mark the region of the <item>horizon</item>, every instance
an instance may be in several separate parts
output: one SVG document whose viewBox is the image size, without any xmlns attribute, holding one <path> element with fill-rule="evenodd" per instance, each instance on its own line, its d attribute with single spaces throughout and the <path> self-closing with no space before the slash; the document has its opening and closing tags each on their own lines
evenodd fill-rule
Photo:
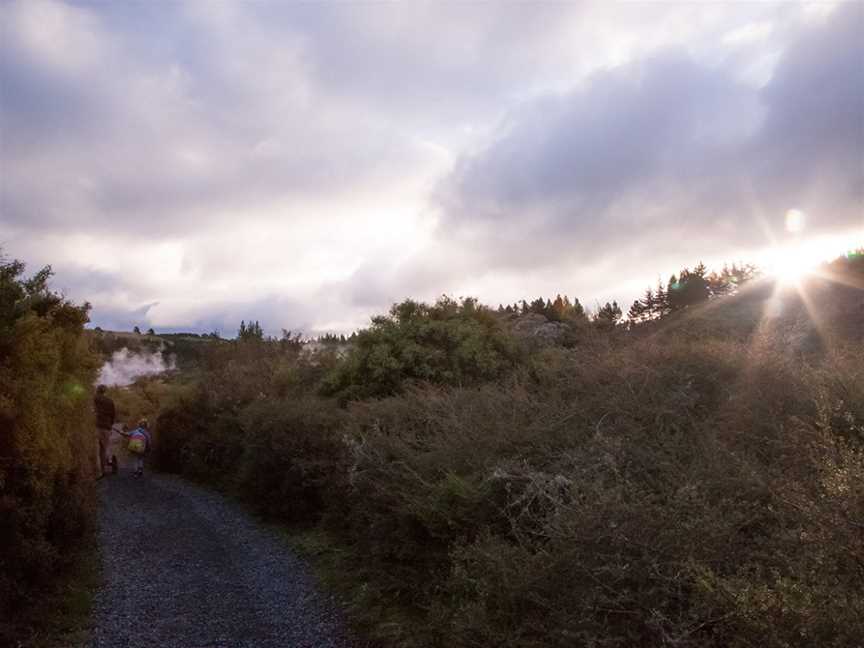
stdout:
<svg viewBox="0 0 864 648">
<path fill-rule="evenodd" d="M 269 339 L 277 339 L 280 334 L 296 335 L 299 342 L 303 344 L 315 343 L 326 337 L 343 338 L 347 341 L 363 330 L 369 328 L 373 318 L 391 312 L 391 309 L 406 301 L 412 301 L 429 305 L 442 298 L 460 302 L 467 299 L 475 300 L 478 306 L 494 311 L 514 307 L 521 308 L 530 302 L 527 297 L 496 305 L 485 302 L 477 296 L 462 296 L 440 295 L 435 299 L 428 302 L 407 297 L 401 302 L 395 302 L 383 311 L 372 315 L 369 321 L 357 328 L 347 331 L 321 331 L 311 335 L 299 330 L 273 329 L 256 320 L 241 320 L 237 325 L 229 330 L 196 331 L 175 327 L 153 330 L 152 336 L 163 336 L 192 335 L 227 340 L 237 339 L 239 335 L 236 330 L 232 335 L 231 330 L 240 328 L 244 324 L 261 326 L 265 337 Z M 815 278 L 835 283 L 836 278 L 833 274 L 825 272 L 825 267 L 832 262 L 861 256 L 864 252 L 864 246 L 853 248 L 835 257 L 822 259 L 816 263 L 791 268 L 783 262 L 773 270 L 743 262 L 724 264 L 724 268 L 752 268 L 755 272 L 752 282 L 772 282 L 776 291 L 791 289 L 801 292 L 805 281 Z M 85 328 L 103 333 L 139 335 L 151 335 L 144 327 L 133 325 L 137 330 L 106 329 L 91 322 L 86 323 Z M 576 295 L 573 301 L 581 305 L 587 318 L 592 319 L 604 305 L 599 301 L 592 304 L 582 303 Z M 605 304 L 616 303 L 622 310 L 622 322 L 632 321 L 626 311 L 630 303 L 608 298 Z M 554 297 L 569 299 L 569 295 L 556 293 L 552 295 L 533 296 L 533 300 L 540 297 L 552 302 Z M 647 285 L 634 301 L 639 301 L 647 290 L 653 290 L 656 285 Z M 707 274 L 719 272 L 722 268 L 707 268 Z M 524 311 L 515 310 L 514 315 L 525 315 Z M 699 264 L 691 264 L 690 268 L 684 267 L 679 270 L 688 270 Z M 666 283 L 661 276 L 657 278 L 660 283 Z"/>
<path fill-rule="evenodd" d="M 285 328 L 312 336 L 353 332 L 406 297 L 431 303 L 438 295 L 470 296 L 490 305 L 565 294 L 589 307 L 614 299 L 624 308 L 657 280 L 694 264 L 753 263 L 774 275 L 793 275 L 864 245 L 864 3 L 692 5 L 605 4 L 517 5 L 286 5 L 272 2 L 139 4 L 41 0 L 0 5 L 0 245 L 5 256 L 56 270 L 53 286 L 74 300 L 91 302 L 91 327 L 199 333 L 235 331 L 241 320 L 262 322 L 268 333 Z"/>
</svg>

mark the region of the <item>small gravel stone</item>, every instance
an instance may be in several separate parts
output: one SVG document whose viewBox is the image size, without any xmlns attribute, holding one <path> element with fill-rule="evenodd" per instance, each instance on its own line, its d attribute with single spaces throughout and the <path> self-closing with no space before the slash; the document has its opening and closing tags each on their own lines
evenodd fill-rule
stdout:
<svg viewBox="0 0 864 648">
<path fill-rule="evenodd" d="M 96 597 L 92 648 L 249 648 L 358 648 L 346 635 L 340 612 L 330 597 L 318 590 L 310 570 L 274 531 L 260 524 L 234 502 L 174 476 L 146 474 L 142 479 L 125 474 L 100 481 L 100 538 L 104 584 Z"/>
</svg>

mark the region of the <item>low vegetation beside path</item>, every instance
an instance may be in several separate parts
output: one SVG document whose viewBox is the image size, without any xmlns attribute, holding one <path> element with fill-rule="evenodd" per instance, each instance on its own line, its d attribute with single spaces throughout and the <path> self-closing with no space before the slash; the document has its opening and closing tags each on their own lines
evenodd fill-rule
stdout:
<svg viewBox="0 0 864 648">
<path fill-rule="evenodd" d="M 653 315 L 624 327 L 613 304 L 600 321 L 572 309 L 548 320 L 562 323 L 566 334 L 548 340 L 516 332 L 521 308 L 493 312 L 474 303 L 401 304 L 358 335 L 347 358 L 302 355 L 292 344 L 248 336 L 214 350 L 199 384 L 159 416 L 159 466 L 233 490 L 261 513 L 291 526 L 331 580 L 348 596 L 356 625 L 387 643 L 402 646 L 849 646 L 864 637 L 864 603 L 859 595 L 864 553 L 864 360 L 862 312 L 860 255 L 834 264 L 848 278 L 843 284 L 813 279 L 806 298 L 764 283 Z M 778 316 L 769 301 L 784 301 Z"/>
</svg>

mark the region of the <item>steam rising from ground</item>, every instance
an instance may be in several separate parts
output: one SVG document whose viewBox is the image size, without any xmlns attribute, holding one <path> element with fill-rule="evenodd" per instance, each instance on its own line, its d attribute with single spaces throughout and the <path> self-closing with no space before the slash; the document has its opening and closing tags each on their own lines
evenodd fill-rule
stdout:
<svg viewBox="0 0 864 648">
<path fill-rule="evenodd" d="M 161 350 L 154 352 L 145 351 L 140 353 L 134 353 L 125 347 L 112 353 L 112 358 L 104 364 L 99 373 L 98 383 L 110 386 L 124 386 L 132 384 L 137 377 L 159 374 L 176 368 L 175 356 L 171 355 L 166 362 Z"/>
</svg>

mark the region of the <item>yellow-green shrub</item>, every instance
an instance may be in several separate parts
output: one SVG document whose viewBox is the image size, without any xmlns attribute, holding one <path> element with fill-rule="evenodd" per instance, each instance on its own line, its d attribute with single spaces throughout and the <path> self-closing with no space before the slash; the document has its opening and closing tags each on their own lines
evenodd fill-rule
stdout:
<svg viewBox="0 0 864 648">
<path fill-rule="evenodd" d="M 23 279 L 23 263 L 0 262 L 0 620 L 10 619 L 13 609 L 27 603 L 38 587 L 48 582 L 88 528 L 92 513 L 92 484 L 95 476 L 96 446 L 91 401 L 97 361 L 82 333 L 89 306 L 77 306 L 48 291 L 46 283 L 51 273 L 47 268 L 28 280 Z M 0 639 L 12 629 L 5 623 L 0 623 Z"/>
</svg>

